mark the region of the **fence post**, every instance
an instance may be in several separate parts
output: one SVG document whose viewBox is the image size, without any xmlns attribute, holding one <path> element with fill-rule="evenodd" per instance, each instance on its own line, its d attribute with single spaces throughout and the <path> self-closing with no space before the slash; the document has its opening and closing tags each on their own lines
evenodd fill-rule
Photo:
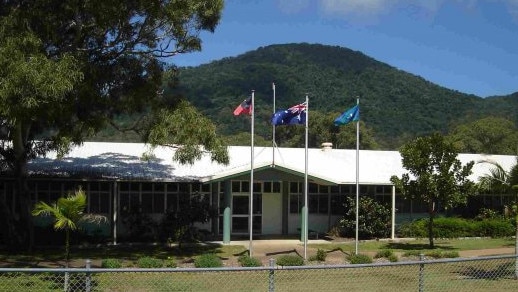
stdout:
<svg viewBox="0 0 518 292">
<path fill-rule="evenodd" d="M 418 290 L 419 292 L 423 292 L 424 290 L 424 254 L 421 253 L 419 256 L 419 258 L 421 262 L 419 265 L 419 285 Z"/>
<path fill-rule="evenodd" d="M 269 286 L 268 291 L 270 292 L 274 292 L 275 290 L 274 275 L 275 259 L 273 258 L 272 257 L 269 261 L 269 267 L 270 265 L 269 274 Z"/>
<path fill-rule="evenodd" d="M 85 290 L 86 292 L 90 292 L 91 290 L 91 273 L 89 271 L 91 267 L 91 260 L 87 259 L 86 262 L 86 270 L 87 268 L 85 283 Z"/>
</svg>

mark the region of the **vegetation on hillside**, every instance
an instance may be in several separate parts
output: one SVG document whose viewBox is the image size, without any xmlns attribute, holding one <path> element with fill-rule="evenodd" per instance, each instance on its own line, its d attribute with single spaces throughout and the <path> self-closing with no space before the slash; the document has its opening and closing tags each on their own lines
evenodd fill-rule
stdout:
<svg viewBox="0 0 518 292">
<path fill-rule="evenodd" d="M 414 138 L 436 132 L 447 133 L 456 126 L 490 116 L 505 118 L 515 125 L 518 121 L 518 93 L 510 96 L 485 99 L 442 87 L 411 74 L 377 61 L 359 52 L 341 47 L 302 43 L 275 45 L 260 48 L 232 58 L 227 58 L 197 67 L 182 68 L 179 77 L 181 91 L 194 105 L 218 124 L 218 132 L 224 135 L 234 135 L 240 132 L 249 131 L 249 125 L 241 120 L 237 121 L 231 114 L 234 107 L 253 89 L 256 97 L 256 133 L 266 138 L 271 137 L 269 118 L 273 110 L 273 98 L 272 81 L 276 86 L 276 108 L 281 109 L 302 102 L 307 94 L 309 98 L 310 122 L 312 112 L 319 112 L 324 115 L 334 115 L 345 110 L 356 103 L 356 99 L 360 97 L 361 120 L 371 129 L 380 149 L 395 149 Z"/>
</svg>

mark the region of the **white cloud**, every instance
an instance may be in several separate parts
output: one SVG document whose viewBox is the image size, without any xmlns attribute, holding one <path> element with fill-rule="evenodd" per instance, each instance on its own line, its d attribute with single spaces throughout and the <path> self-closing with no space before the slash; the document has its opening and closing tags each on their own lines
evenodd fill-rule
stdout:
<svg viewBox="0 0 518 292">
<path fill-rule="evenodd" d="M 284 13 L 289 14 L 297 13 L 302 11 L 309 7 L 310 3 L 310 0 L 279 0 L 277 1 L 279 9 Z"/>
<path fill-rule="evenodd" d="M 441 7 L 443 5 L 449 1 L 459 3 L 469 10 L 475 9 L 483 2 L 493 2 L 495 1 L 503 3 L 507 6 L 509 13 L 518 18 L 518 0 L 319 0 L 320 8 L 324 15 L 333 16 L 351 16 L 356 17 L 375 16 L 387 13 L 401 5 L 410 5 L 415 7 L 421 9 L 423 13 L 434 15 Z M 303 0 L 297 0 L 296 2 L 306 2 Z M 284 0 L 287 2 L 292 2 L 288 0 Z"/>
<path fill-rule="evenodd" d="M 505 0 L 503 1 L 507 2 L 507 6 L 510 14 L 517 20 L 518 20 L 518 0 Z"/>
<path fill-rule="evenodd" d="M 389 11 L 393 4 L 397 3 L 400 0 L 320 0 L 321 9 L 325 14 L 334 15 L 375 15 Z"/>
</svg>

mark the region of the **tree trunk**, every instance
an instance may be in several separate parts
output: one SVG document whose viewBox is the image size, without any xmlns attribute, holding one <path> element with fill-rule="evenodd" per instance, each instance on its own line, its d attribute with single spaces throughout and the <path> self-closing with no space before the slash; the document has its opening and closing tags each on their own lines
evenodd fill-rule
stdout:
<svg viewBox="0 0 518 292">
<path fill-rule="evenodd" d="M 11 250 L 18 248 L 21 241 L 21 239 L 18 239 L 17 224 L 15 217 L 13 213 L 12 205 L 6 203 L 6 198 L 0 198 L 0 223 L 3 243 Z"/>
<path fill-rule="evenodd" d="M 433 249 L 434 247 L 434 241 L 433 226 L 433 222 L 435 213 L 434 202 L 430 202 L 429 205 L 429 214 L 428 231 L 429 243 L 430 249 Z"/>
<path fill-rule="evenodd" d="M 16 234 L 14 244 L 17 244 L 17 248 L 24 248 L 31 251 L 34 243 L 34 234 L 31 210 L 32 205 L 29 199 L 29 193 L 27 185 L 27 170 L 28 156 L 26 147 L 28 136 L 29 126 L 21 124 L 23 122 L 17 122 L 13 132 L 13 142 L 14 158 L 15 160 L 13 172 L 16 179 L 15 190 L 16 197 L 14 198 L 18 208 L 15 208 L 14 212 L 19 212 L 18 220 L 15 231 Z"/>
<path fill-rule="evenodd" d="M 69 267 L 70 253 L 70 230 L 68 229 L 66 229 L 65 233 L 66 231 L 65 254 L 66 265 L 67 269 Z"/>
</svg>

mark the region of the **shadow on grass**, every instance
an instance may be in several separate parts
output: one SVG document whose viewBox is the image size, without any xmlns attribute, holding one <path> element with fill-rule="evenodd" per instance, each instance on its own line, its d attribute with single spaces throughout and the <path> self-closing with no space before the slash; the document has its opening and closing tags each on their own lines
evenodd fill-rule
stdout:
<svg viewBox="0 0 518 292">
<path fill-rule="evenodd" d="M 184 259 L 207 253 L 223 253 L 222 244 L 206 242 L 207 243 L 195 243 L 183 244 L 181 248 L 177 246 L 156 245 L 142 244 L 127 244 L 102 246 L 80 247 L 73 247 L 71 250 L 71 261 L 82 259 L 102 259 L 115 258 L 127 261 L 135 261 L 142 257 L 152 257 L 160 259 L 167 259 L 172 256 Z M 57 247 L 55 248 L 45 248 L 35 249 L 31 252 L 21 252 L 17 254 L 3 255 L 0 258 L 0 267 L 58 267 L 63 266 L 65 257 L 63 248 Z"/>
<path fill-rule="evenodd" d="M 409 243 L 395 242 L 391 242 L 383 246 L 383 248 L 390 249 L 411 250 L 432 250 L 429 245 L 430 244 L 418 243 Z M 447 250 L 456 250 L 453 246 L 441 244 L 435 244 L 435 245 L 434 249 Z"/>
<path fill-rule="evenodd" d="M 290 249 L 292 250 L 288 250 L 276 252 L 265 253 L 266 256 L 271 256 L 283 254 L 289 254 L 294 253 L 298 254 L 297 250 L 295 249 Z"/>
<path fill-rule="evenodd" d="M 336 247 L 338 248 L 335 248 L 331 250 L 326 251 L 326 253 L 333 253 L 331 252 L 339 251 L 343 253 L 343 254 L 347 254 L 349 253 L 348 251 L 344 251 L 341 247 Z"/>
<path fill-rule="evenodd" d="M 490 268 L 486 269 L 477 267 L 472 267 L 474 266 L 467 267 L 457 273 L 465 278 L 472 279 L 476 279 L 497 280 L 503 278 L 507 278 L 514 279 L 514 270 L 513 272 L 514 265 L 513 261 L 507 263 L 501 264 L 492 269 Z"/>
</svg>

